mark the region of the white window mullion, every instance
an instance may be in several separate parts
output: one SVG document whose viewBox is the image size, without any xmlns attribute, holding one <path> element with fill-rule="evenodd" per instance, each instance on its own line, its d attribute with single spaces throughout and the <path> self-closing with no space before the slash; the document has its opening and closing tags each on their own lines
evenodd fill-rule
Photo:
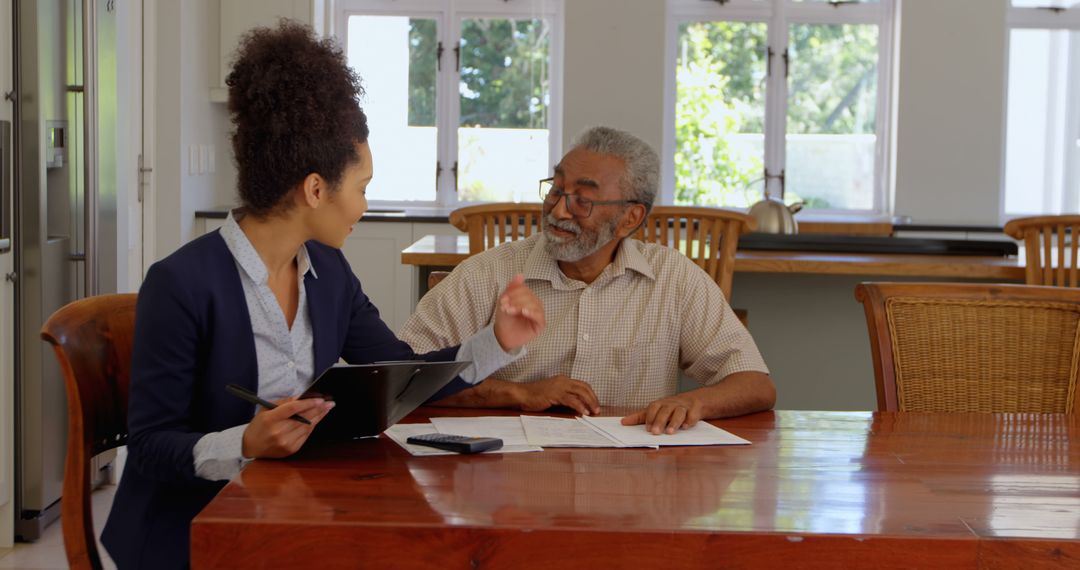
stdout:
<svg viewBox="0 0 1080 570">
<path fill-rule="evenodd" d="M 445 30 L 444 51 L 439 84 L 441 92 L 439 127 L 441 157 L 440 162 L 442 168 L 440 178 L 440 205 L 454 208 L 458 203 L 454 168 L 458 156 L 457 129 L 460 119 L 459 74 L 461 23 L 458 13 L 450 9 L 444 16 Z"/>
<path fill-rule="evenodd" d="M 666 7 L 665 30 L 665 46 L 663 142 L 661 152 L 661 182 L 656 204 L 674 204 L 675 186 L 675 172 L 676 128 L 677 66 L 678 32 L 680 22 L 674 2 L 669 2 Z"/>
<path fill-rule="evenodd" d="M 1065 157 L 1064 146 L 1064 136 L 1067 131 L 1063 114 L 1065 105 L 1061 93 L 1064 88 L 1063 82 L 1067 80 L 1067 72 L 1061 56 L 1062 39 L 1059 35 L 1050 38 L 1049 67 L 1051 71 L 1048 75 L 1046 118 L 1047 129 L 1045 135 L 1046 152 L 1044 158 L 1047 182 L 1044 186 L 1043 209 L 1048 212 L 1061 211 L 1063 180 L 1064 171 L 1062 162 Z"/>
<path fill-rule="evenodd" d="M 1065 170 L 1062 193 L 1062 211 L 1069 212 L 1075 212 L 1080 211 L 1080 105 L 1066 103 L 1064 107 L 1065 121 L 1064 145 Z M 1065 102 L 1080 100 L 1080 70 L 1075 64 L 1065 74 L 1067 85 L 1065 93 Z M 1073 62 L 1080 62 L 1080 41 L 1072 41 L 1069 47 L 1069 60 Z"/>
<path fill-rule="evenodd" d="M 878 54 L 877 101 L 876 121 L 875 178 L 873 206 L 875 212 L 888 213 L 893 210 L 889 200 L 889 191 L 891 180 L 891 174 L 889 170 L 892 141 L 890 124 L 892 119 L 891 102 L 892 96 L 894 29 L 892 23 L 894 19 L 888 16 L 894 9 L 893 2 L 884 2 L 887 12 L 879 15 Z"/>
<path fill-rule="evenodd" d="M 563 31 L 565 27 L 564 12 L 560 9 L 557 14 L 543 16 L 550 19 L 552 38 L 549 65 L 550 95 L 550 102 L 548 118 L 549 140 L 549 172 L 553 172 L 553 168 L 561 159 L 563 152 L 563 107 L 562 103 L 564 52 L 565 47 Z"/>
<path fill-rule="evenodd" d="M 1080 28 L 1080 7 L 1071 7 L 1057 12 L 1045 9 L 1011 7 L 1007 15 L 1007 49 L 1009 66 L 1006 76 L 1005 135 L 1003 139 L 1003 157 L 1001 203 L 1002 220 L 1017 215 L 1048 215 L 1080 211 L 1080 108 L 1071 104 L 1080 94 Z M 1040 93 L 1023 95 L 1023 86 L 1030 85 L 1029 68 L 1017 65 L 1017 57 L 1039 44 L 1040 36 L 1045 36 L 1047 59 L 1035 63 L 1045 64 L 1045 77 L 1039 78 Z M 1041 133 L 1024 132 L 1025 125 L 1029 124 L 1033 105 L 1046 105 L 1041 114 L 1034 114 L 1046 129 Z M 1010 100 L 1015 91 L 1022 94 L 1019 101 Z M 1040 148 L 1037 157 L 1032 156 L 1029 147 Z M 1040 178 L 1042 183 L 1028 183 L 1029 178 Z"/>
<path fill-rule="evenodd" d="M 782 176 L 785 169 L 788 92 L 787 65 L 785 60 L 789 39 L 788 26 L 785 10 L 787 6 L 779 2 L 777 8 L 769 22 L 768 32 L 769 36 L 768 44 L 772 54 L 769 63 L 769 72 L 766 89 L 765 146 L 765 171 L 761 174 L 767 177 L 764 184 L 765 195 L 781 199 L 783 190 Z"/>
</svg>

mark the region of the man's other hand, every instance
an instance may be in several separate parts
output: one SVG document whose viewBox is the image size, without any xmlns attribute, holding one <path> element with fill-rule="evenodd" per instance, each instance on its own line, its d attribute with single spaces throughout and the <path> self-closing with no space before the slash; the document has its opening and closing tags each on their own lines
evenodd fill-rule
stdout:
<svg viewBox="0 0 1080 570">
<path fill-rule="evenodd" d="M 680 394 L 654 401 L 646 408 L 625 416 L 621 421 L 622 425 L 633 425 L 644 424 L 648 432 L 655 434 L 674 434 L 677 430 L 690 428 L 703 418 L 703 406 L 699 399 L 687 394 Z"/>
<path fill-rule="evenodd" d="M 538 412 L 559 405 L 571 408 L 581 415 L 588 416 L 599 413 L 599 401 L 595 393 L 587 383 L 562 375 L 558 375 L 553 377 L 533 382 L 519 384 L 515 385 L 520 391 L 518 398 L 519 406 L 522 411 Z"/>
</svg>

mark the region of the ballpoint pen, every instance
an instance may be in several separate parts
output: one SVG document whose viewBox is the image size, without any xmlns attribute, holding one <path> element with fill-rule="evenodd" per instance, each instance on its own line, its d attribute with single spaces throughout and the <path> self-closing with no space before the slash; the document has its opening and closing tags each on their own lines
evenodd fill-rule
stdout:
<svg viewBox="0 0 1080 570">
<path fill-rule="evenodd" d="M 228 384 L 225 388 L 230 393 L 248 402 L 259 405 L 269 410 L 275 409 L 278 405 L 261 398 L 254 393 L 236 384 Z M 311 425 L 311 422 L 306 418 L 298 414 L 294 414 L 289 418 L 307 425 Z"/>
</svg>

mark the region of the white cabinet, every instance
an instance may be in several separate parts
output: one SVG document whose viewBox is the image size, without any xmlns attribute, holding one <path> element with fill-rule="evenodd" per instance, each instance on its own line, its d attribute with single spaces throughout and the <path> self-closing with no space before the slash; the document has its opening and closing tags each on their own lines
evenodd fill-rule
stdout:
<svg viewBox="0 0 1080 570">
<path fill-rule="evenodd" d="M 202 233 L 208 233 L 220 229 L 225 223 L 225 218 L 198 218 L 197 221 L 201 220 L 203 224 Z"/>
<path fill-rule="evenodd" d="M 227 90 L 225 79 L 231 68 L 231 62 L 238 43 L 243 34 L 256 26 L 275 27 L 280 18 L 289 18 L 313 26 L 317 35 L 324 36 L 325 0 L 220 0 L 219 71 L 216 87 L 211 88 L 211 101 L 223 102 L 227 100 Z"/>
<path fill-rule="evenodd" d="M 466 235 L 449 223 L 419 222 L 412 224 L 413 230 L 413 243 L 427 235 L 449 236 L 452 235 Z"/>
<path fill-rule="evenodd" d="M 396 333 L 411 314 L 416 293 L 412 267 L 401 264 L 401 251 L 413 243 L 412 223 L 376 222 L 362 222 L 355 225 L 342 250 L 353 271 L 359 279 L 364 291 L 378 309 L 383 320 Z"/>
</svg>

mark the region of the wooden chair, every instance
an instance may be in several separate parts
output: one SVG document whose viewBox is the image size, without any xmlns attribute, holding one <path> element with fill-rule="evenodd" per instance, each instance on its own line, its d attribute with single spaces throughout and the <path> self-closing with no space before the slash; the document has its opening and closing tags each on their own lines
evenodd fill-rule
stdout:
<svg viewBox="0 0 1080 570">
<path fill-rule="evenodd" d="M 541 218 L 542 212 L 540 203 L 492 203 L 465 207 L 452 211 L 449 217 L 450 224 L 469 235 L 470 255 L 474 255 L 507 242 L 526 238 L 541 231 Z"/>
<path fill-rule="evenodd" d="M 739 236 L 756 229 L 756 221 L 748 215 L 724 209 L 700 207 L 655 206 L 634 236 L 639 240 L 649 243 L 658 243 L 680 251 L 708 273 L 722 290 L 726 299 L 730 300 L 736 252 Z"/>
<path fill-rule="evenodd" d="M 721 288 L 726 298 L 730 299 L 735 254 L 739 236 L 754 230 L 756 226 L 754 219 L 742 213 L 716 208 L 656 206 L 633 237 L 649 243 L 659 243 L 677 249 L 691 259 L 711 276 Z M 470 256 L 507 242 L 526 238 L 541 231 L 541 208 L 540 204 L 499 203 L 464 207 L 451 213 L 449 219 L 451 224 L 469 235 Z"/>
<path fill-rule="evenodd" d="M 1014 219 L 1005 225 L 1004 232 L 1015 239 L 1024 240 L 1026 260 L 1026 283 L 1030 285 L 1038 285 L 1078 287 L 1080 283 L 1078 279 L 1078 250 L 1080 231 L 1080 215 L 1061 215 L 1059 216 L 1043 216 Z M 1071 239 L 1066 239 L 1066 234 L 1071 234 Z"/>
<path fill-rule="evenodd" d="M 434 270 L 429 273 L 427 281 L 427 290 L 429 291 L 451 274 L 450 271 L 438 270 Z"/>
<path fill-rule="evenodd" d="M 91 460 L 97 454 L 127 444 L 127 408 L 135 315 L 136 293 L 90 297 L 73 302 L 56 311 L 43 326 L 40 336 L 53 346 L 63 374 L 68 404 L 68 441 L 61 507 L 61 518 L 65 550 L 69 565 L 74 569 L 101 569 L 102 565 L 96 545 L 90 498 Z"/>
<path fill-rule="evenodd" d="M 1080 290 L 1019 285 L 949 283 L 862 283 L 856 287 L 855 297 L 864 304 L 874 363 L 879 411 L 1019 412 L 1074 413 L 1080 361 Z"/>
</svg>

